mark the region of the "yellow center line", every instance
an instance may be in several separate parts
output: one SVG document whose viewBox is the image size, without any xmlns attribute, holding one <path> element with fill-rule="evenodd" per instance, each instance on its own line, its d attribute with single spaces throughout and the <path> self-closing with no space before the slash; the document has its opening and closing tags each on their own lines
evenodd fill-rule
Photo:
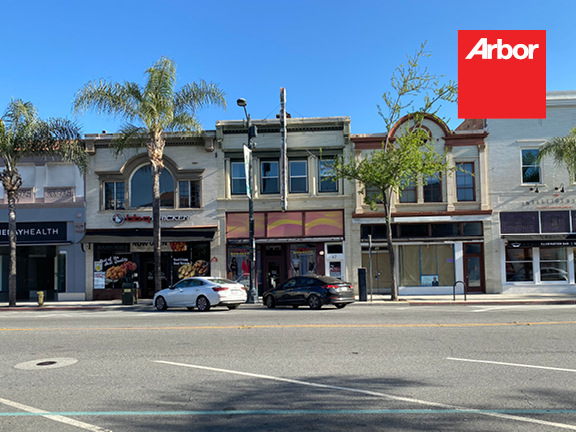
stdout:
<svg viewBox="0 0 576 432">
<path fill-rule="evenodd" d="M 230 329 L 264 329 L 287 328 L 400 328 L 435 327 L 440 328 L 447 327 L 478 327 L 501 326 L 519 326 L 542 325 L 569 325 L 576 324 L 576 321 L 552 321 L 548 322 L 521 322 L 499 323 L 421 323 L 395 324 L 304 324 L 284 325 L 280 324 L 274 325 L 237 325 L 215 326 L 180 326 L 176 327 L 172 326 L 156 327 L 85 327 L 63 328 L 0 328 L 0 331 L 84 331 L 96 330 L 100 331 L 105 330 L 207 330 Z"/>
</svg>

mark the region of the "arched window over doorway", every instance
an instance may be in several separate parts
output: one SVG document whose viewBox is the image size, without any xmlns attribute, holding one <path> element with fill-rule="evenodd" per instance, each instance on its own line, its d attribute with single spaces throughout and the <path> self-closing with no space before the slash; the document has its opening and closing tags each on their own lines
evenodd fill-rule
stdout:
<svg viewBox="0 0 576 432">
<path fill-rule="evenodd" d="M 152 188 L 151 165 L 149 164 L 141 167 L 133 173 L 130 183 L 130 207 L 143 208 L 152 208 Z M 163 169 L 160 175 L 160 206 L 167 208 L 174 208 L 174 179 L 172 175 L 167 169 Z"/>
</svg>

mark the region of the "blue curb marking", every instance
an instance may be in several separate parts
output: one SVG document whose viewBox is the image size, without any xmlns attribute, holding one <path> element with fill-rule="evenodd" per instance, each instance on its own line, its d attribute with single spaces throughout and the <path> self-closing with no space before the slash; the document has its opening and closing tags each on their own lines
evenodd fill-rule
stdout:
<svg viewBox="0 0 576 432">
<path fill-rule="evenodd" d="M 493 413 L 504 414 L 576 414 L 576 410 L 572 409 L 533 409 L 529 410 L 515 409 L 486 410 L 472 409 L 390 409 L 386 410 L 381 410 L 235 410 L 213 411 L 98 411 L 90 412 L 86 411 L 72 412 L 51 412 L 39 413 L 17 412 L 0 412 L 0 417 L 21 416 L 65 416 L 69 417 L 76 416 L 172 416 L 179 415 L 202 416 L 239 415 L 289 415 L 354 414 L 371 415 L 378 414 L 382 415 L 401 414 L 489 414 Z"/>
</svg>

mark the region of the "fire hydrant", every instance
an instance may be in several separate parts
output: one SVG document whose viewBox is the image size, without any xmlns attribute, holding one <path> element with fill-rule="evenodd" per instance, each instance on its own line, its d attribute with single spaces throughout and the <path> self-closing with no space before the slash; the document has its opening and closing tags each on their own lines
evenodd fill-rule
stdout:
<svg viewBox="0 0 576 432">
<path fill-rule="evenodd" d="M 38 291 L 38 304 L 41 308 L 44 304 L 44 291 Z"/>
</svg>

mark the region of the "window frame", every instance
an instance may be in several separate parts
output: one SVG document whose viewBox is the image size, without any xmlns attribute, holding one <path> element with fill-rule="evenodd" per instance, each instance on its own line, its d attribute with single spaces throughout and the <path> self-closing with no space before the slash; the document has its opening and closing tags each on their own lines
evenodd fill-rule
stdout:
<svg viewBox="0 0 576 432">
<path fill-rule="evenodd" d="M 178 209 L 198 209 L 203 207 L 202 199 L 202 183 L 200 179 L 178 179 Z M 189 206 L 182 206 L 182 192 L 181 183 L 187 183 L 188 187 L 188 192 Z M 192 183 L 195 183 L 196 194 L 196 198 L 197 206 L 192 206 Z"/>
<path fill-rule="evenodd" d="M 471 172 L 463 167 L 466 172 L 463 172 L 459 170 L 456 171 L 456 202 L 476 202 L 476 194 L 475 171 L 475 166 L 474 162 L 457 162 L 456 167 L 458 168 L 463 165 L 467 165 L 471 166 Z M 462 190 L 467 191 L 472 189 L 472 199 L 459 199 L 459 191 Z M 464 181 L 467 181 L 467 179 L 471 179 L 471 186 L 459 186 L 459 178 L 463 178 L 464 176 Z"/>
<path fill-rule="evenodd" d="M 236 161 L 230 161 L 230 191 L 231 195 L 246 195 L 246 181 L 247 183 L 246 173 L 244 165 L 244 162 Z M 244 180 L 244 186 L 241 191 L 234 191 L 234 180 Z M 241 165 L 242 167 L 241 171 L 244 175 L 241 177 L 234 177 L 234 165 Z"/>
<path fill-rule="evenodd" d="M 260 195 L 274 195 L 280 193 L 280 165 L 278 159 L 261 159 L 260 162 Z M 276 164 L 277 168 L 276 169 L 277 173 L 276 176 L 264 176 L 264 164 Z M 276 191 L 268 192 L 264 190 L 264 180 L 271 180 L 276 178 Z"/>
<path fill-rule="evenodd" d="M 520 149 L 521 162 L 520 167 L 521 165 L 521 184 L 524 185 L 530 185 L 530 186 L 542 184 L 543 179 L 542 166 L 541 162 L 538 162 L 536 165 L 532 164 L 524 164 L 524 152 L 536 151 L 538 154 L 540 150 L 538 147 L 527 147 Z M 525 168 L 526 170 L 537 167 L 538 171 L 538 181 L 534 182 L 525 181 Z"/>
<path fill-rule="evenodd" d="M 425 185 L 423 181 L 423 188 L 422 190 L 423 194 L 422 198 L 424 203 L 440 203 L 444 202 L 443 199 L 443 184 L 442 173 L 436 173 L 438 174 L 426 177 Z M 436 188 L 431 188 L 431 184 L 429 180 L 429 179 L 433 178 L 437 178 L 438 180 L 439 200 L 427 200 L 426 198 L 427 192 L 433 194 Z"/>
<path fill-rule="evenodd" d="M 339 185 L 339 179 L 329 182 L 334 185 L 335 190 L 323 190 L 322 187 L 323 182 L 322 177 L 322 173 L 323 167 L 321 166 L 323 162 L 329 162 L 334 163 L 334 158 L 328 158 L 324 159 L 318 159 L 318 193 L 338 193 L 340 188 Z M 331 179 L 336 177 L 330 176 L 331 177 L 326 176 L 325 179 Z M 324 170 L 326 169 L 324 166 Z"/>
<path fill-rule="evenodd" d="M 399 192 L 398 202 L 402 204 L 409 203 L 417 203 L 418 201 L 418 182 L 414 180 L 409 180 L 407 186 L 403 188 L 403 190 Z M 412 191 L 413 189 L 414 195 L 414 199 L 412 200 L 408 200 L 405 198 L 401 198 L 404 196 L 404 192 L 407 191 Z"/>
<path fill-rule="evenodd" d="M 289 170 L 289 193 L 309 193 L 308 170 L 308 159 L 289 159 L 288 164 Z M 292 178 L 297 179 L 305 178 L 305 191 L 293 191 L 292 184 Z M 305 167 L 305 175 L 292 175 L 292 163 L 304 163 Z"/>
<path fill-rule="evenodd" d="M 126 210 L 127 206 L 126 205 L 126 186 L 124 181 L 117 181 L 111 180 L 113 181 L 102 181 L 103 198 L 102 209 L 105 210 Z M 112 195 L 113 208 L 107 208 L 107 184 L 113 184 L 113 197 Z M 123 193 L 122 206 L 123 207 L 119 207 L 117 202 L 118 200 L 118 191 L 117 184 L 122 184 L 124 189 Z"/>
</svg>

